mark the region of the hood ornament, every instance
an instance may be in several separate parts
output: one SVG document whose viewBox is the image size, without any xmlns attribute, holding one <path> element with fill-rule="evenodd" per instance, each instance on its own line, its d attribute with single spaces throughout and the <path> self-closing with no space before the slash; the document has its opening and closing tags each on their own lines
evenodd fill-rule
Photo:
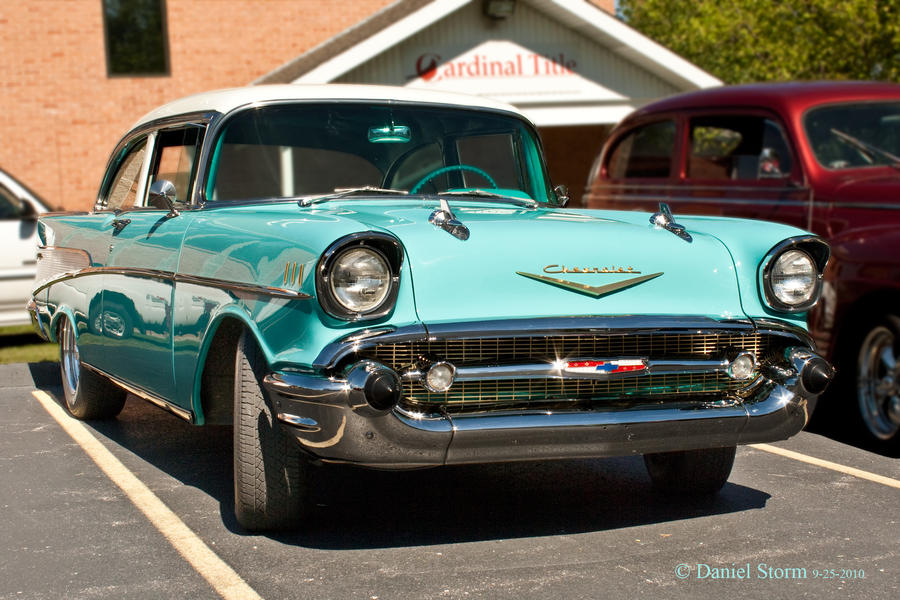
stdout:
<svg viewBox="0 0 900 600">
<path fill-rule="evenodd" d="M 458 239 L 464 241 L 469 238 L 470 232 L 468 228 L 460 221 L 456 218 L 451 209 L 448 201 L 444 198 L 440 198 L 440 207 L 433 212 L 429 217 L 429 222 L 439 228 L 443 229 Z"/>
<path fill-rule="evenodd" d="M 688 243 L 692 243 L 692 236 L 686 231 L 685 227 L 675 222 L 675 221 L 669 206 L 662 201 L 659 205 L 659 212 L 653 214 L 650 219 L 650 222 L 657 227 L 662 228 L 676 235 Z"/>
</svg>

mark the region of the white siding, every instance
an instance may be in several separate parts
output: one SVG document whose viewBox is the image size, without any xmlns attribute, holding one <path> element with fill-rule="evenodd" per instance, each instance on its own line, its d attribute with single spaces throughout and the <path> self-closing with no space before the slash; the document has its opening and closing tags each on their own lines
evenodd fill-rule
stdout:
<svg viewBox="0 0 900 600">
<path fill-rule="evenodd" d="M 550 17 L 525 1 L 519 0 L 514 16 L 505 20 L 493 21 L 482 15 L 482 2 L 471 2 L 448 16 L 339 77 L 335 82 L 356 83 L 377 83 L 452 90 L 493 97 L 516 105 L 540 124 L 613 123 L 633 108 L 655 99 L 683 91 L 635 62 L 622 57 L 617 51 Z M 428 82 L 416 75 L 416 58 L 429 53 L 439 55 L 444 63 L 452 59 L 472 60 L 500 52 L 507 56 L 516 51 L 556 56 L 575 61 L 574 73 L 553 77 L 524 73 L 520 76 L 493 79 L 472 77 L 440 81 L 438 76 Z"/>
</svg>

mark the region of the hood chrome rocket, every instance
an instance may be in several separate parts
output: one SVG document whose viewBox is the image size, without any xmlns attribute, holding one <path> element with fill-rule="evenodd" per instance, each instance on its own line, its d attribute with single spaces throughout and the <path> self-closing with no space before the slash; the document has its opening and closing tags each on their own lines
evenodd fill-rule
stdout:
<svg viewBox="0 0 900 600">
<path fill-rule="evenodd" d="M 441 197 L 440 202 L 440 207 L 433 212 L 429 217 L 429 222 L 439 228 L 443 229 L 458 239 L 464 241 L 469 238 L 470 232 L 468 228 L 460 221 L 456 217 L 453 213 L 447 200 Z"/>
<path fill-rule="evenodd" d="M 675 222 L 675 221 L 669 206 L 662 201 L 659 205 L 659 211 L 651 216 L 650 222 L 657 227 L 663 228 L 679 237 L 690 244 L 693 241 L 692 236 L 686 231 L 685 227 Z"/>
</svg>

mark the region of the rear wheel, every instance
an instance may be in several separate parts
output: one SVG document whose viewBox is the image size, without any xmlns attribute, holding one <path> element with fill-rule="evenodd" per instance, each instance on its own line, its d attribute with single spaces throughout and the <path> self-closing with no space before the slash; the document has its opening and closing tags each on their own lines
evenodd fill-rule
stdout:
<svg viewBox="0 0 900 600">
<path fill-rule="evenodd" d="M 736 446 L 731 447 L 704 449 L 648 454 L 644 455 L 645 465 L 655 487 L 663 491 L 694 495 L 707 495 L 716 493 L 723 487 L 731 472 L 736 452 Z"/>
<path fill-rule="evenodd" d="M 63 317 L 59 327 L 60 367 L 66 409 L 73 416 L 82 420 L 105 419 L 112 418 L 119 414 L 124 406 L 127 393 L 104 377 L 82 367 L 75 328 L 70 319 Z"/>
<path fill-rule="evenodd" d="M 245 331 L 238 342 L 235 375 L 234 406 L 234 465 L 235 511 L 238 522 L 247 530 L 256 531 L 289 528 L 297 524 L 302 514 L 306 473 L 308 466 L 296 440 L 284 431 L 262 384 L 266 365 L 260 350 L 250 334 Z"/>
</svg>

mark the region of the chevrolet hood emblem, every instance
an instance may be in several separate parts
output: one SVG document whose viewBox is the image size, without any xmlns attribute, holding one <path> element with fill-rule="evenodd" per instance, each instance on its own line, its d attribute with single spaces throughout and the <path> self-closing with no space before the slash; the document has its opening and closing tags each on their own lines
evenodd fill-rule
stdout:
<svg viewBox="0 0 900 600">
<path fill-rule="evenodd" d="M 597 298 L 637 285 L 656 278 L 664 274 L 662 272 L 635 277 L 612 283 L 598 286 L 592 286 L 563 279 L 541 275 L 523 272 L 518 272 L 516 274 L 565 289 Z"/>
</svg>

